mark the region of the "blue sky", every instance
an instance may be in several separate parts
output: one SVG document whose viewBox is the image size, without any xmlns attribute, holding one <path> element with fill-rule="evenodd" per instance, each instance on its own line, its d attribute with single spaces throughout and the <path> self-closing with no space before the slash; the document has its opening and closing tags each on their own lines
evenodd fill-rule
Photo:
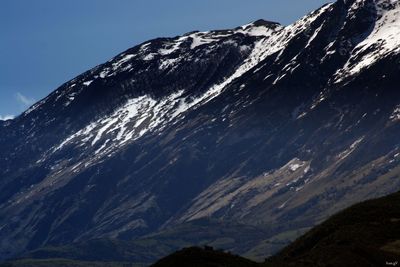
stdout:
<svg viewBox="0 0 400 267">
<path fill-rule="evenodd" d="M 7 115 L 18 115 L 33 103 L 46 96 L 60 85 L 84 71 L 101 63 L 134 45 L 155 37 L 179 35 L 188 31 L 232 28 L 261 18 L 279 22 L 285 25 L 293 22 L 310 11 L 330 1 L 322 0 L 204 0 L 200 1 L 194 0 L 66 0 L 2 0 L 0 10 L 0 119 Z"/>
</svg>

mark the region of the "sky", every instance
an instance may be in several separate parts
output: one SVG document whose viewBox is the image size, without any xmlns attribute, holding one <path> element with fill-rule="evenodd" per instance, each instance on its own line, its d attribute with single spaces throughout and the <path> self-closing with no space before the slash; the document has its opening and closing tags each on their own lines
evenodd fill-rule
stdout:
<svg viewBox="0 0 400 267">
<path fill-rule="evenodd" d="M 119 53 L 135 45 L 156 37 L 171 37 L 195 30 L 205 31 L 207 30 L 233 28 L 260 19 L 275 21 L 285 25 L 292 23 L 304 15 L 330 1 L 322 0 L 195 0 L 66 0 L 1 0 L 0 21 L 0 119 L 16 116 L 33 104 L 46 96 L 62 84 L 89 69 L 108 60 Z"/>
</svg>

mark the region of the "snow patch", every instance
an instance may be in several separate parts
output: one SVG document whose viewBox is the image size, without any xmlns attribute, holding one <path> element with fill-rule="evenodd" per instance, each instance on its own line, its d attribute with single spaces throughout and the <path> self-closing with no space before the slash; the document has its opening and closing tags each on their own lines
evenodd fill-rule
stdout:
<svg viewBox="0 0 400 267">
<path fill-rule="evenodd" d="M 340 153 L 337 157 L 338 157 L 338 159 L 342 160 L 346 158 L 352 153 L 355 151 L 355 150 L 364 139 L 364 137 L 361 137 L 351 144 L 349 148 Z"/>
<path fill-rule="evenodd" d="M 399 121 L 400 119 L 400 105 L 397 105 L 393 112 L 392 113 L 390 117 L 390 119 L 392 122 Z"/>
<path fill-rule="evenodd" d="M 174 42 L 165 44 L 163 49 L 158 50 L 158 53 L 163 56 L 168 55 L 169 55 L 175 52 L 179 49 L 181 45 L 188 37 L 187 36 L 183 36 L 179 38 Z"/>
<path fill-rule="evenodd" d="M 13 115 L 9 115 L 1 116 L 0 114 L 0 121 L 5 121 L 14 119 L 14 116 Z"/>
<path fill-rule="evenodd" d="M 167 59 L 163 59 L 160 64 L 159 67 L 160 70 L 164 70 L 174 66 L 182 59 L 180 56 L 179 58 Z"/>
<path fill-rule="evenodd" d="M 301 166 L 302 168 L 302 165 L 298 163 L 293 163 L 295 164 L 290 164 L 289 167 L 289 169 L 293 172 L 300 168 Z"/>
<path fill-rule="evenodd" d="M 84 82 L 83 81 L 83 85 L 88 86 L 94 81 L 92 80 Z"/>
</svg>

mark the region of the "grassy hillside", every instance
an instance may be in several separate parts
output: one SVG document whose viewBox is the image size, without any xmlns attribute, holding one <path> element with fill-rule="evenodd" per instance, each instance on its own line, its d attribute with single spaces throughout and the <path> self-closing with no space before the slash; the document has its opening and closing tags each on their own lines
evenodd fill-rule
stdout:
<svg viewBox="0 0 400 267">
<path fill-rule="evenodd" d="M 186 266 L 195 267 L 223 267 L 227 266 L 232 267 L 252 267 L 258 266 L 258 264 L 242 257 L 221 251 L 216 251 L 209 247 L 203 248 L 193 247 L 184 249 L 162 259 L 150 267 L 188 267 Z"/>
<path fill-rule="evenodd" d="M 152 266 L 157 267 L 199 266 L 204 267 L 211 266 L 215 267 L 224 266 L 238 267 L 255 266 L 265 267 L 286 266 L 386 266 L 400 261 L 400 193 L 396 193 L 389 196 L 374 200 L 367 201 L 353 206 L 333 216 L 325 222 L 311 230 L 274 256 L 261 263 L 257 263 L 235 255 L 207 247 L 203 249 L 194 247 L 181 250 L 161 259 Z M 60 248 L 54 248 L 53 253 L 49 247 L 46 251 L 36 251 L 30 255 L 39 258 L 43 252 L 48 256 L 58 256 L 63 255 L 67 258 L 82 258 L 69 260 L 63 259 L 28 259 L 11 262 L 0 265 L 0 267 L 61 267 L 68 266 L 85 267 L 141 266 L 127 263 L 122 263 L 117 261 L 130 262 L 122 259 L 132 257 L 138 248 L 138 244 L 132 245 L 127 249 L 125 243 L 112 243 L 108 241 L 100 244 L 96 243 L 87 243 L 78 247 L 64 247 L 65 251 L 59 251 Z M 165 235 L 166 240 L 172 242 L 174 234 Z M 147 248 L 152 249 L 151 239 L 147 239 Z M 111 262 L 95 262 L 107 258 Z M 141 248 L 145 249 L 144 242 Z M 83 259 L 88 261 L 78 261 Z"/>
<path fill-rule="evenodd" d="M 386 197 L 361 203 L 351 207 L 335 215 L 322 224 L 312 229 L 276 255 L 268 259 L 263 263 L 257 265 L 261 267 L 304 266 L 383 266 L 393 263 L 400 262 L 400 192 Z M 210 251 L 205 255 L 203 250 L 183 250 L 157 262 L 154 266 L 158 267 L 181 266 L 190 266 L 195 262 L 205 261 L 205 265 L 198 266 L 255 266 L 256 263 L 247 261 L 239 257 Z M 221 263 L 224 258 L 226 265 Z M 238 265 L 230 265 L 234 263 Z"/>
<path fill-rule="evenodd" d="M 400 193 L 396 193 L 389 196 L 374 200 L 367 201 L 353 206 L 335 215 L 322 224 L 314 228 L 277 254 L 269 259 L 265 266 L 384 266 L 388 263 L 400 262 Z"/>
</svg>

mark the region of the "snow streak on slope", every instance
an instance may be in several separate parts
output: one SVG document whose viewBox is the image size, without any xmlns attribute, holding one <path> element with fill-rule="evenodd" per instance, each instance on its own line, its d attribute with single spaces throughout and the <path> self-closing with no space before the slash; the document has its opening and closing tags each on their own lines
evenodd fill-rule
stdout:
<svg viewBox="0 0 400 267">
<path fill-rule="evenodd" d="M 400 4 L 398 1 L 386 0 L 376 0 L 375 5 L 378 20 L 377 20 L 373 29 L 369 36 L 355 47 L 348 61 L 343 68 L 337 71 L 336 75 L 336 82 L 340 82 L 349 77 L 358 73 L 364 69 L 370 67 L 379 60 L 388 56 L 396 54 L 400 52 Z M 366 2 L 360 0 L 355 2 L 352 8 L 353 14 L 362 5 L 366 5 Z M 351 11 L 349 16 L 351 16 Z"/>
<path fill-rule="evenodd" d="M 262 55 L 264 59 L 265 58 L 273 54 L 278 53 L 276 61 L 279 61 L 284 53 L 288 43 L 297 37 L 303 35 L 308 35 L 313 23 L 323 14 L 333 8 L 333 4 L 328 4 L 304 17 L 292 24 L 280 29 L 280 31 L 271 36 L 268 40 L 264 45 L 266 46 Z M 297 54 L 288 65 L 282 68 L 282 70 L 280 74 L 273 83 L 274 84 L 287 75 L 292 71 L 299 66 L 297 62 Z M 317 37 L 319 30 L 314 32 L 313 36 L 311 40 L 310 38 L 309 45 L 313 39 Z M 273 73 L 269 73 L 266 78 L 270 77 Z M 257 72 L 260 68 L 256 70 Z"/>
<path fill-rule="evenodd" d="M 106 146 L 110 139 L 114 141 L 109 143 L 115 148 L 120 147 L 126 143 L 134 141 L 149 131 L 161 131 L 166 124 L 178 116 L 186 110 L 185 105 L 182 105 L 182 99 L 178 99 L 184 91 L 179 91 L 163 99 L 157 101 L 149 96 L 141 96 L 127 101 L 126 104 L 119 108 L 110 115 L 91 123 L 83 129 L 77 132 L 66 139 L 58 146 L 54 148 L 52 152 L 55 152 L 65 147 L 66 145 L 75 143 L 79 146 L 94 146 L 99 143 L 103 142 L 103 146 L 98 149 L 97 154 L 103 150 L 110 152 L 109 146 Z"/>
<path fill-rule="evenodd" d="M 390 120 L 394 122 L 396 121 L 400 121 L 400 105 L 397 105 L 390 117 Z"/>
</svg>

